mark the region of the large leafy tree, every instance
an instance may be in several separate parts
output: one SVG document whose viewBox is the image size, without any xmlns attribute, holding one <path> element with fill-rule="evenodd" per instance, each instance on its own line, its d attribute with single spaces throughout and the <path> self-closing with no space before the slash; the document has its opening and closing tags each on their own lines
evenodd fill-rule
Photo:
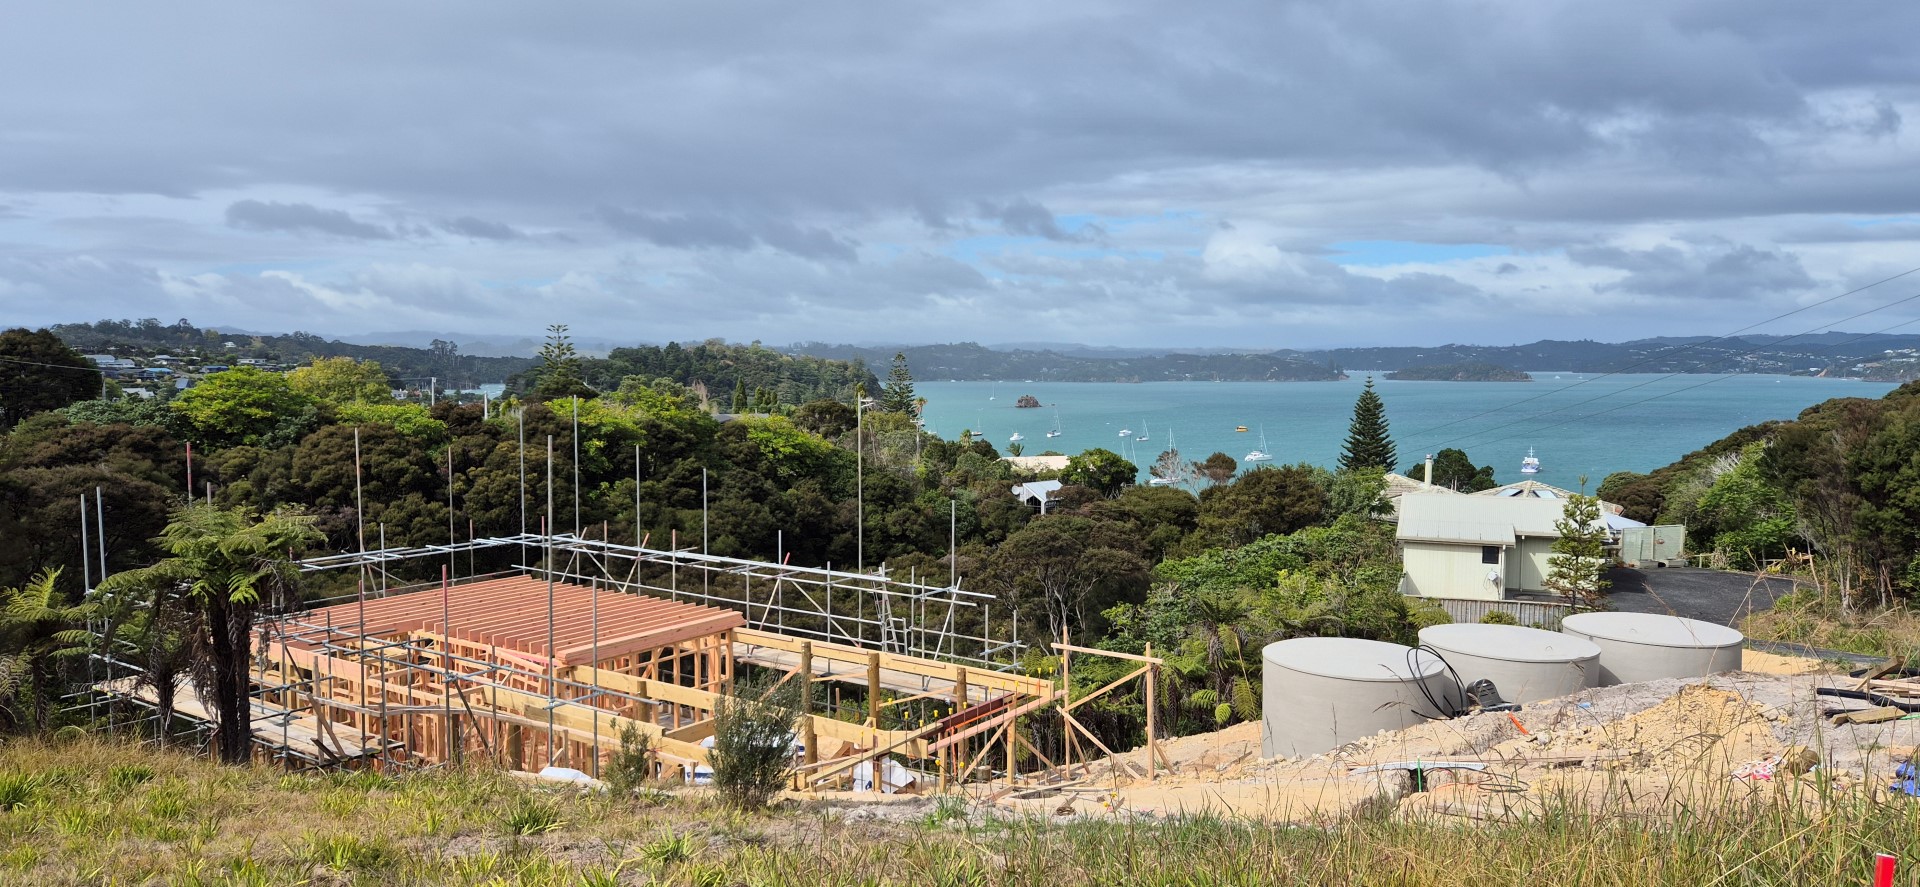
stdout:
<svg viewBox="0 0 1920 887">
<path fill-rule="evenodd" d="M 1093 634 L 1101 627 L 1092 621 L 1104 610 L 1117 604 L 1140 601 L 1149 583 L 1149 566 L 1136 552 L 1136 539 L 1123 524 L 1068 515 L 1040 518 L 1008 536 L 986 559 L 978 581 L 1024 612 L 1024 619 L 1041 624 L 1049 636 Z M 1032 617 L 1036 610 L 1044 615 L 1040 621 Z"/>
<path fill-rule="evenodd" d="M 1205 459 L 1194 463 L 1194 469 L 1212 484 L 1223 484 L 1231 481 L 1238 468 L 1238 462 L 1224 452 L 1215 452 Z"/>
<path fill-rule="evenodd" d="M 254 367 L 240 367 L 212 374 L 171 402 L 171 406 L 185 417 L 195 441 L 213 447 L 244 445 L 280 446 L 294 442 L 318 421 L 317 403 L 310 397 L 294 389 L 285 375 L 264 371 Z"/>
<path fill-rule="evenodd" d="M 1114 452 L 1101 448 L 1092 448 L 1069 458 L 1067 466 L 1060 479 L 1066 483 L 1090 487 L 1109 497 L 1118 495 L 1122 488 L 1134 483 L 1138 474 L 1138 469 L 1134 464 Z"/>
<path fill-rule="evenodd" d="M 1391 471 L 1396 465 L 1397 457 L 1394 445 L 1391 439 L 1383 402 L 1375 390 L 1373 381 L 1370 376 L 1366 381 L 1364 390 L 1357 398 L 1339 465 L 1344 470 L 1375 467 Z"/>
<path fill-rule="evenodd" d="M 27 421 L 0 441 L 0 587 L 25 582 L 33 568 L 64 566 L 67 580 L 76 581 L 83 576 L 78 528 L 80 498 L 85 496 L 90 515 L 97 501 L 105 506 L 106 549 L 115 569 L 148 562 L 152 553 L 145 542 L 164 527 L 169 509 L 177 502 L 184 480 L 184 447 L 157 428 L 116 425 L 70 424 L 58 414 L 42 414 Z M 90 530 L 102 522 L 89 521 Z"/>
<path fill-rule="evenodd" d="M 336 406 L 346 404 L 391 404 L 392 388 L 385 372 L 376 360 L 359 361 L 343 357 L 315 358 L 310 365 L 298 368 L 287 374 L 287 381 L 294 390 L 314 400 Z"/>
<path fill-rule="evenodd" d="M 1209 488 L 1202 493 L 1198 527 L 1206 539 L 1215 544 L 1231 547 L 1244 545 L 1268 535 L 1291 533 L 1319 522 L 1327 511 L 1328 497 L 1319 477 L 1312 466 L 1296 464 L 1277 468 L 1265 467 L 1243 474 L 1231 484 Z"/>
<path fill-rule="evenodd" d="M 29 416 L 56 409 L 93 397 L 101 391 L 101 376 L 97 369 L 50 331 L 16 328 L 0 332 L 0 431 L 10 429 Z"/>
<path fill-rule="evenodd" d="M 251 743 L 249 699 L 252 620 L 265 596 L 290 594 L 296 571 L 289 555 L 320 538 L 307 517 L 287 514 L 258 515 L 249 508 L 190 505 L 178 510 L 156 542 L 168 555 L 150 567 L 115 574 L 100 586 L 109 592 L 176 596 L 193 615 L 192 643 L 197 653 L 193 677 L 216 720 L 215 748 L 222 762 L 238 764 L 249 760 Z"/>
<path fill-rule="evenodd" d="M 0 590 L 0 701 L 12 709 L 24 694 L 30 704 L 32 725 L 43 730 L 47 727 L 58 669 L 63 660 L 74 660 L 92 650 L 92 637 L 84 625 L 95 609 L 91 603 L 72 604 L 56 589 L 61 570 L 55 569 L 38 571 L 30 581 L 18 587 Z"/>
<path fill-rule="evenodd" d="M 1432 485 L 1462 492 L 1476 492 L 1497 486 L 1492 465 L 1476 467 L 1464 451 L 1456 448 L 1443 448 L 1434 456 Z M 1425 480 L 1426 466 L 1424 462 L 1413 465 L 1406 475 L 1416 480 Z"/>
</svg>

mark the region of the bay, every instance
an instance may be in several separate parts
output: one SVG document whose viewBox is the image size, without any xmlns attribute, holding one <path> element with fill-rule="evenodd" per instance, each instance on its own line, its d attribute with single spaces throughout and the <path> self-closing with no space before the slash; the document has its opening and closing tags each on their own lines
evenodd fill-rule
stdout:
<svg viewBox="0 0 1920 887">
<path fill-rule="evenodd" d="M 1770 420 L 1792 419 L 1804 408 L 1834 397 L 1881 398 L 1894 384 L 1775 375 L 1679 376 L 1534 372 L 1534 382 L 1510 383 L 1374 381 L 1385 404 L 1402 471 L 1445 446 L 1463 449 L 1478 465 L 1492 464 L 1501 483 L 1524 479 L 1518 468 L 1530 447 L 1543 464 L 1535 480 L 1577 490 L 1584 475 L 1589 491 L 1615 470 L 1649 472 L 1742 427 Z M 969 429 L 983 434 L 1004 453 L 1011 433 L 1021 432 L 1026 455 L 1052 451 L 1070 455 L 1100 446 L 1125 456 L 1141 469 L 1141 478 L 1171 439 L 1185 460 L 1199 460 L 1218 450 L 1238 460 L 1260 445 L 1262 430 L 1275 465 L 1302 462 L 1331 467 L 1336 464 L 1365 375 L 1354 372 L 1349 380 L 1332 382 L 1170 382 L 1148 383 L 920 382 L 915 390 L 928 401 L 924 415 L 930 430 L 950 439 Z M 1030 393 L 1045 405 L 1036 409 L 1015 408 L 1015 399 Z M 1122 429 L 1150 432 L 1146 444 L 1118 434 Z M 1062 435 L 1048 440 L 1057 413 Z"/>
</svg>

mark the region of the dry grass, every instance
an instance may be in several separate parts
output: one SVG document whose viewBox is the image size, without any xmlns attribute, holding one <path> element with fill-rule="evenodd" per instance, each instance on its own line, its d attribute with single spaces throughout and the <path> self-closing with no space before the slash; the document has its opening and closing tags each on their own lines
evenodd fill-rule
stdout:
<svg viewBox="0 0 1920 887">
<path fill-rule="evenodd" d="M 1062 824 L 983 817 L 952 802 L 928 803 L 909 820 L 858 819 L 803 805 L 764 815 L 735 814 L 699 797 L 678 797 L 656 807 L 528 786 L 491 773 L 443 771 L 401 777 L 289 775 L 267 768 L 223 768 L 182 756 L 93 741 L 55 747 L 20 741 L 0 749 L 0 781 L 14 780 L 18 803 L 0 813 L 0 884 L 722 885 L 930 885 L 1299 884 L 1572 885 L 1864 883 L 1874 850 L 1920 862 L 1920 807 L 1910 798 L 1821 793 L 1810 803 L 1792 803 L 1777 793 L 1698 806 L 1672 821 L 1546 799 L 1526 821 L 1465 824 L 1454 818 L 1406 819 L 1385 803 L 1329 828 L 1287 828 L 1214 820 Z"/>
<path fill-rule="evenodd" d="M 1920 662 L 1920 613 L 1902 606 L 1883 609 L 1842 609 L 1836 595 L 1822 595 L 1812 589 L 1805 589 L 1782 597 L 1769 609 L 1750 616 L 1741 625 L 1743 633 L 1752 638 L 1881 657 L 1904 656 L 1911 662 Z"/>
</svg>

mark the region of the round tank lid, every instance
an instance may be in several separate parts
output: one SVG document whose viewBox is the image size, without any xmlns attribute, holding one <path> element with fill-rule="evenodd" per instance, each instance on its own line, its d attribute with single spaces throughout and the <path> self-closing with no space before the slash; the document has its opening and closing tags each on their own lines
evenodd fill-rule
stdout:
<svg viewBox="0 0 1920 887">
<path fill-rule="evenodd" d="M 1472 623 L 1452 623 L 1426 627 L 1419 632 L 1420 641 L 1445 653 L 1454 652 L 1507 661 L 1528 662 L 1569 662 L 1595 658 L 1601 654 L 1600 648 L 1587 640 L 1567 634 L 1522 626 Z"/>
<path fill-rule="evenodd" d="M 1264 661 L 1298 672 L 1323 677 L 1348 680 L 1401 682 L 1433 676 L 1443 672 L 1444 664 L 1437 656 L 1398 644 L 1361 639 L 1316 637 L 1285 640 L 1267 645 L 1262 652 Z"/>
<path fill-rule="evenodd" d="M 1651 614 L 1608 612 L 1574 614 L 1563 619 L 1562 627 L 1595 638 L 1673 648 L 1714 648 L 1734 646 L 1742 643 L 1745 637 L 1737 630 L 1716 624 L 1674 616 Z"/>
</svg>

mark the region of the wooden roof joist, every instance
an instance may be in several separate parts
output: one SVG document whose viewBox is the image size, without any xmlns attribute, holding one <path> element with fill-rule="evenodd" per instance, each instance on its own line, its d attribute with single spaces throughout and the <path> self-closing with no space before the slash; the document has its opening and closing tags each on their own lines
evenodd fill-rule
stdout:
<svg viewBox="0 0 1920 887">
<path fill-rule="evenodd" d="M 287 638 L 290 645 L 300 646 L 315 625 L 329 625 L 336 638 L 344 635 L 403 636 L 416 631 L 553 660 L 565 665 L 589 665 L 596 652 L 601 661 L 718 634 L 744 625 L 744 617 L 735 611 L 559 582 L 519 576 L 430 589 L 359 602 L 344 603 L 300 614 L 301 634 Z"/>
</svg>

